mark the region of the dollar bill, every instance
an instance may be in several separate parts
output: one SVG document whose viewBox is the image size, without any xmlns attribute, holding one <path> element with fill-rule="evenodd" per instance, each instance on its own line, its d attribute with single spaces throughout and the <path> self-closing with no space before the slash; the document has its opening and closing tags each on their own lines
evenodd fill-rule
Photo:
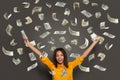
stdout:
<svg viewBox="0 0 120 80">
<path fill-rule="evenodd" d="M 72 49 L 72 47 L 68 44 L 67 44 L 64 46 L 66 50 L 71 51 Z"/>
<path fill-rule="evenodd" d="M 105 4 L 102 4 L 101 7 L 103 10 L 108 10 L 109 8 L 109 6 Z"/>
<path fill-rule="evenodd" d="M 12 39 L 10 42 L 11 47 L 12 46 L 16 46 L 17 44 L 17 42 L 15 42 L 15 39 Z"/>
<path fill-rule="evenodd" d="M 33 8 L 32 11 L 32 15 L 37 12 L 41 12 L 42 11 L 42 7 L 41 6 L 37 6 Z"/>
<path fill-rule="evenodd" d="M 49 3 L 46 3 L 46 5 L 49 9 L 50 8 L 53 6 Z"/>
<path fill-rule="evenodd" d="M 30 16 L 26 16 L 28 17 L 25 17 L 26 21 L 25 24 L 29 24 L 33 22 L 31 17 Z"/>
<path fill-rule="evenodd" d="M 85 4 L 87 5 L 91 2 L 88 0 L 82 0 L 83 4 Z"/>
<path fill-rule="evenodd" d="M 13 10 L 14 13 L 19 13 L 21 11 L 18 11 L 18 7 L 14 7 Z"/>
<path fill-rule="evenodd" d="M 20 19 L 17 19 L 16 21 L 16 25 L 19 27 L 23 26 L 23 25 Z"/>
<path fill-rule="evenodd" d="M 52 70 L 48 72 L 52 75 L 55 75 L 55 71 L 53 70 Z"/>
<path fill-rule="evenodd" d="M 88 56 L 88 60 L 89 62 L 95 58 L 95 54 L 91 54 Z"/>
<path fill-rule="evenodd" d="M 80 32 L 78 31 L 73 31 L 69 26 L 68 30 L 69 28 L 69 33 L 74 36 L 80 36 Z"/>
<path fill-rule="evenodd" d="M 88 18 L 92 17 L 93 15 L 89 12 L 85 10 L 82 10 L 81 13 Z"/>
<path fill-rule="evenodd" d="M 54 50 L 58 47 L 54 46 L 53 47 L 52 45 L 50 50 L 54 52 Z"/>
<path fill-rule="evenodd" d="M 64 69 L 63 71 L 62 69 L 62 73 L 61 77 L 63 77 L 67 75 L 67 71 Z"/>
<path fill-rule="evenodd" d="M 91 6 L 93 6 L 91 7 L 98 6 L 98 3 L 93 3 L 95 2 L 91 3 Z"/>
<path fill-rule="evenodd" d="M 102 61 L 105 59 L 106 55 L 104 53 L 100 52 L 99 52 L 97 57 L 99 57 L 101 62 Z"/>
<path fill-rule="evenodd" d="M 62 43 L 66 42 L 66 38 L 63 36 L 59 38 L 59 41 Z"/>
<path fill-rule="evenodd" d="M 98 36 L 99 40 L 99 44 L 102 44 L 104 42 L 105 38 L 101 36 Z"/>
<path fill-rule="evenodd" d="M 100 29 L 109 29 L 109 27 L 106 27 L 105 22 L 106 24 L 105 20 L 104 22 L 100 22 Z"/>
<path fill-rule="evenodd" d="M 29 8 L 30 7 L 30 3 L 28 2 L 22 2 L 22 3 L 24 6 L 24 8 Z"/>
<path fill-rule="evenodd" d="M 86 38 L 85 37 L 85 41 L 82 45 L 78 46 L 82 49 L 83 49 L 87 48 L 89 44 L 89 40 Z"/>
<path fill-rule="evenodd" d="M 111 38 L 115 38 L 116 36 L 110 33 L 106 32 L 104 32 L 103 35 L 108 37 Z"/>
<path fill-rule="evenodd" d="M 86 66 L 79 65 L 79 69 L 82 71 L 86 72 L 90 72 L 90 68 L 88 67 L 84 67 Z"/>
<path fill-rule="evenodd" d="M 58 15 L 56 13 L 52 13 L 52 19 L 55 21 L 59 21 L 59 20 L 56 15 Z"/>
<path fill-rule="evenodd" d="M 107 14 L 107 18 L 109 22 L 117 24 L 119 23 L 119 19 L 118 18 L 114 18 L 109 15 L 110 14 Z"/>
<path fill-rule="evenodd" d="M 70 9 L 68 8 L 66 8 L 64 12 L 64 16 L 65 15 L 69 16 L 70 14 Z"/>
<path fill-rule="evenodd" d="M 90 35 L 93 31 L 93 27 L 89 27 L 88 29 L 87 27 L 87 31 Z"/>
<path fill-rule="evenodd" d="M 74 1 L 73 6 L 74 11 L 76 8 L 80 8 L 80 3 L 79 2 L 75 2 Z"/>
<path fill-rule="evenodd" d="M 17 52 L 19 55 L 23 55 L 24 51 L 23 53 L 23 48 L 17 48 Z"/>
<path fill-rule="evenodd" d="M 37 47 L 38 49 L 42 49 L 46 47 L 47 46 L 42 43 L 40 41 L 38 44 L 37 42 Z"/>
<path fill-rule="evenodd" d="M 36 68 L 38 65 L 37 61 L 36 63 L 32 64 L 31 66 L 27 67 L 27 71 L 29 71 Z"/>
<path fill-rule="evenodd" d="M 55 44 L 55 39 L 51 37 L 49 41 L 47 42 L 50 44 Z"/>
<path fill-rule="evenodd" d="M 13 13 L 6 13 L 8 12 L 4 13 L 3 17 L 7 20 L 9 20 L 11 18 L 12 14 Z"/>
<path fill-rule="evenodd" d="M 81 24 L 82 27 L 86 27 L 89 26 L 89 21 L 85 21 L 85 19 L 82 19 Z"/>
<path fill-rule="evenodd" d="M 14 56 L 14 51 L 11 51 L 4 48 L 4 46 L 2 46 L 2 51 L 5 55 L 10 56 Z"/>
<path fill-rule="evenodd" d="M 29 39 L 28 38 L 24 30 L 21 30 L 22 37 L 25 39 Z"/>
<path fill-rule="evenodd" d="M 46 37 L 51 33 L 48 31 L 44 32 L 44 33 L 40 35 L 40 38 L 44 39 Z"/>
<path fill-rule="evenodd" d="M 35 0 L 35 2 L 33 3 L 37 4 L 41 1 L 39 0 Z"/>
<path fill-rule="evenodd" d="M 94 68 L 99 70 L 102 71 L 106 71 L 108 69 L 103 67 L 102 66 L 96 65 L 95 66 L 94 64 Z"/>
<path fill-rule="evenodd" d="M 9 24 L 8 25 L 6 28 L 6 33 L 10 36 L 12 36 L 11 30 L 12 32 L 13 26 Z"/>
<path fill-rule="evenodd" d="M 53 28 L 51 27 L 49 22 L 45 22 L 47 23 L 44 23 L 44 26 L 46 30 L 49 30 Z"/>
<path fill-rule="evenodd" d="M 64 31 L 54 31 L 53 35 L 54 34 L 57 34 L 62 35 L 66 34 L 67 31 L 66 30 Z"/>
<path fill-rule="evenodd" d="M 44 13 L 40 13 L 39 15 L 38 13 L 38 16 L 40 20 L 44 20 Z"/>
<path fill-rule="evenodd" d="M 73 22 L 71 19 L 71 25 L 73 26 L 77 26 L 78 22 L 77 18 L 75 16 L 75 20 Z"/>
<path fill-rule="evenodd" d="M 12 62 L 16 65 L 19 65 L 21 62 L 20 58 L 12 58 Z"/>
<path fill-rule="evenodd" d="M 71 39 L 71 44 L 76 45 L 78 44 L 78 39 L 73 39 L 72 41 Z"/>
<path fill-rule="evenodd" d="M 37 60 L 37 59 L 33 52 L 32 52 L 28 54 L 30 59 L 30 61 L 34 61 Z"/>
<path fill-rule="evenodd" d="M 66 26 L 69 22 L 67 19 L 63 19 L 62 23 L 61 24 L 62 26 Z"/>
<path fill-rule="evenodd" d="M 56 1 L 55 6 L 61 7 L 65 7 L 66 3 L 64 2 L 57 2 Z"/>
<path fill-rule="evenodd" d="M 72 53 L 71 52 L 70 57 L 75 58 L 79 57 L 81 55 L 77 53 Z"/>
<path fill-rule="evenodd" d="M 102 16 L 101 12 L 95 12 L 95 18 L 100 18 Z"/>
<path fill-rule="evenodd" d="M 40 31 L 41 27 L 42 26 L 38 25 L 34 27 L 35 32 L 36 31 Z"/>
<path fill-rule="evenodd" d="M 108 50 L 110 50 L 113 46 L 113 44 L 109 44 L 108 41 L 105 45 L 105 49 Z"/>
</svg>

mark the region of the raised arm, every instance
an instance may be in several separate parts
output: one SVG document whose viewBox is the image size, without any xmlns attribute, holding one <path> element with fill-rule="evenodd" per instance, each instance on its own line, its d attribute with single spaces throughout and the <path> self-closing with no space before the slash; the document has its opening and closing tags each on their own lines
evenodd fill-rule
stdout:
<svg viewBox="0 0 120 80">
<path fill-rule="evenodd" d="M 30 43 L 28 39 L 24 39 L 24 43 L 32 50 L 39 56 L 41 55 L 41 53 L 37 48 L 30 44 Z"/>
<path fill-rule="evenodd" d="M 93 41 L 91 45 L 85 50 L 81 56 L 82 58 L 86 58 L 91 51 L 98 42 L 99 40 L 98 36 L 96 39 L 92 40 Z"/>
</svg>

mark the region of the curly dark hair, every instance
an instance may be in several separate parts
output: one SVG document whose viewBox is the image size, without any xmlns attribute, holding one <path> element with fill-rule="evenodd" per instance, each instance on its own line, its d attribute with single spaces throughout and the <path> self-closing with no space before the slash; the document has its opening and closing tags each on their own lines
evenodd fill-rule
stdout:
<svg viewBox="0 0 120 80">
<path fill-rule="evenodd" d="M 64 58 L 64 62 L 63 62 L 66 68 L 68 68 L 68 62 L 67 55 L 66 51 L 62 48 L 57 48 L 54 50 L 53 59 L 54 63 L 56 68 L 58 63 L 56 59 L 56 55 L 57 51 L 61 51 L 63 54 Z"/>
</svg>

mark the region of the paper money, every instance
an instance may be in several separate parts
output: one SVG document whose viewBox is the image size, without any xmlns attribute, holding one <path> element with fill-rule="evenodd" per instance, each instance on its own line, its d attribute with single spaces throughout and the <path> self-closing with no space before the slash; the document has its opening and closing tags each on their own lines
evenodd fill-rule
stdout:
<svg viewBox="0 0 120 80">
<path fill-rule="evenodd" d="M 49 44 L 55 44 L 55 42 L 54 38 L 51 37 L 51 40 L 48 41 Z"/>
<path fill-rule="evenodd" d="M 30 7 L 30 3 L 28 2 L 24 2 L 22 3 L 24 6 L 24 8 L 29 8 Z"/>
<path fill-rule="evenodd" d="M 25 17 L 26 21 L 25 24 L 29 24 L 32 23 L 32 18 L 30 16 L 26 16 L 28 17 Z"/>
<path fill-rule="evenodd" d="M 16 24 L 18 27 L 22 27 L 23 25 L 20 19 L 18 19 L 16 20 Z"/>
<path fill-rule="evenodd" d="M 113 44 L 109 44 L 108 41 L 105 45 L 105 49 L 108 50 L 110 50 L 113 46 Z"/>
<path fill-rule="evenodd" d="M 78 46 L 82 49 L 83 49 L 87 48 L 89 44 L 89 40 L 86 38 L 85 37 L 85 42 L 80 46 Z"/>
<path fill-rule="evenodd" d="M 95 58 L 95 54 L 90 54 L 88 57 L 89 62 Z"/>
<path fill-rule="evenodd" d="M 79 65 L 79 69 L 82 71 L 86 72 L 90 72 L 90 68 L 89 67 L 85 67 L 81 65 Z"/>
<path fill-rule="evenodd" d="M 53 35 L 54 34 L 55 34 L 59 35 L 57 34 L 62 35 L 66 34 L 67 31 L 66 30 L 64 31 L 54 31 Z"/>
<path fill-rule="evenodd" d="M 49 3 L 46 3 L 46 5 L 49 9 L 50 8 L 53 6 Z"/>
<path fill-rule="evenodd" d="M 104 22 L 100 22 L 100 29 L 109 29 L 109 27 L 106 27 L 105 22 L 104 20 Z"/>
<path fill-rule="evenodd" d="M 2 46 L 2 51 L 5 55 L 10 56 L 14 56 L 14 52 L 6 49 Z"/>
<path fill-rule="evenodd" d="M 82 0 L 83 4 L 85 4 L 87 5 L 91 2 L 88 0 Z"/>
<path fill-rule="evenodd" d="M 104 42 L 105 38 L 101 36 L 98 36 L 99 40 L 99 44 L 102 44 Z"/>
<path fill-rule="evenodd" d="M 50 50 L 54 52 L 54 51 L 57 47 L 56 46 L 52 46 Z"/>
<path fill-rule="evenodd" d="M 49 72 L 51 75 L 55 75 L 55 71 L 51 70 L 53 71 L 49 71 Z"/>
<path fill-rule="evenodd" d="M 74 31 L 69 27 L 68 29 L 70 34 L 74 36 L 80 36 L 80 32 L 78 31 Z"/>
<path fill-rule="evenodd" d="M 107 18 L 109 22 L 117 24 L 119 23 L 119 19 L 117 18 L 113 18 L 108 14 L 107 13 Z"/>
<path fill-rule="evenodd" d="M 23 55 L 23 48 L 17 48 L 17 52 L 19 55 Z"/>
<path fill-rule="evenodd" d="M 109 6 L 105 4 L 102 4 L 101 7 L 103 10 L 108 10 L 109 8 Z"/>
<path fill-rule="evenodd" d="M 37 67 L 38 65 L 37 61 L 36 63 L 35 63 L 27 68 L 27 71 L 29 71 Z"/>
<path fill-rule="evenodd" d="M 12 13 L 6 13 L 8 12 L 4 13 L 3 17 L 7 20 L 9 20 L 12 15 Z"/>
<path fill-rule="evenodd" d="M 75 20 L 73 22 L 71 19 L 71 25 L 73 26 L 77 26 L 78 22 L 77 18 L 75 16 Z"/>
<path fill-rule="evenodd" d="M 81 24 L 82 27 L 86 27 L 89 26 L 89 21 L 85 21 L 85 19 L 82 19 Z"/>
<path fill-rule="evenodd" d="M 66 26 L 69 22 L 67 19 L 63 19 L 62 23 L 61 24 L 62 26 Z"/>
<path fill-rule="evenodd" d="M 41 27 L 41 26 L 38 25 L 34 27 L 35 32 L 36 31 L 40 31 Z"/>
<path fill-rule="evenodd" d="M 70 57 L 75 58 L 79 57 L 81 55 L 77 53 L 72 53 L 71 52 Z"/>
<path fill-rule="evenodd" d="M 39 15 L 38 13 L 38 16 L 40 20 L 44 20 L 44 13 L 40 13 Z"/>
<path fill-rule="evenodd" d="M 15 42 L 15 39 L 12 39 L 10 42 L 11 47 L 12 46 L 16 46 L 17 44 L 17 42 Z"/>
<path fill-rule="evenodd" d="M 72 47 L 68 44 L 67 44 L 64 46 L 66 50 L 71 51 L 72 49 Z"/>
<path fill-rule="evenodd" d="M 81 13 L 88 18 L 92 17 L 92 14 L 89 12 L 85 10 L 82 10 Z"/>
<path fill-rule="evenodd" d="M 91 6 L 95 7 L 93 6 L 98 6 L 98 3 L 91 3 Z"/>
<path fill-rule="evenodd" d="M 32 15 L 37 12 L 41 12 L 42 11 L 42 7 L 41 6 L 37 6 L 33 8 L 32 11 Z"/>
<path fill-rule="evenodd" d="M 59 38 L 59 41 L 62 43 L 66 42 L 66 38 L 63 36 Z"/>
<path fill-rule="evenodd" d="M 12 36 L 11 30 L 12 32 L 13 26 L 9 24 L 8 25 L 6 28 L 6 33 L 10 36 Z"/>
<path fill-rule="evenodd" d="M 75 2 L 74 1 L 73 6 L 74 11 L 76 8 L 80 8 L 80 3 L 79 2 Z"/>
<path fill-rule="evenodd" d="M 44 26 L 46 30 L 49 30 L 53 28 L 51 27 L 49 22 L 45 22 L 47 23 L 44 23 Z"/>
<path fill-rule="evenodd" d="M 45 45 L 40 42 L 38 44 L 37 42 L 37 47 L 38 49 L 42 49 L 46 47 L 46 45 Z"/>
<path fill-rule="evenodd" d="M 95 12 L 95 18 L 100 18 L 102 14 L 100 13 L 102 12 Z"/>
<path fill-rule="evenodd" d="M 90 35 L 93 31 L 92 32 L 93 27 L 89 27 L 87 30 L 87 31 Z"/>
<path fill-rule="evenodd" d="M 19 58 L 15 59 L 17 58 L 13 58 L 12 61 L 15 65 L 19 65 L 21 62 L 21 60 Z"/>
<path fill-rule="evenodd" d="M 99 70 L 102 71 L 106 71 L 108 69 L 103 67 L 102 66 L 96 65 L 95 66 L 94 64 L 94 68 Z"/>
<path fill-rule="evenodd" d="M 35 2 L 33 3 L 37 4 L 41 1 L 39 0 L 35 0 Z"/>
<path fill-rule="evenodd" d="M 56 16 L 57 14 L 56 13 L 52 13 L 52 19 L 55 21 L 59 21 L 59 20 Z"/>
<path fill-rule="evenodd" d="M 70 9 L 68 8 L 66 8 L 64 14 L 65 15 L 69 16 L 70 14 Z"/>
<path fill-rule="evenodd" d="M 33 52 L 32 52 L 28 54 L 30 59 L 30 61 L 34 61 L 37 60 L 37 59 Z"/>
<path fill-rule="evenodd" d="M 18 11 L 18 7 L 14 7 L 13 10 L 14 13 L 19 13 L 21 11 Z"/>
<path fill-rule="evenodd" d="M 48 31 L 44 32 L 44 33 L 40 35 L 40 38 L 44 39 L 46 37 L 51 33 Z"/>
<path fill-rule="evenodd" d="M 115 38 L 116 36 L 107 32 L 105 32 L 102 34 L 110 38 Z"/>
<path fill-rule="evenodd" d="M 71 39 L 71 44 L 76 45 L 78 44 L 78 39 L 73 39 L 72 41 Z"/>
<path fill-rule="evenodd" d="M 61 7 L 65 7 L 66 3 L 64 2 L 56 2 L 55 6 Z"/>
<path fill-rule="evenodd" d="M 67 75 L 67 71 L 65 69 L 63 70 L 62 71 L 62 75 L 61 76 L 63 77 Z"/>
<path fill-rule="evenodd" d="M 97 57 L 100 57 L 100 61 L 103 61 L 105 59 L 106 55 L 104 54 L 105 53 L 99 52 Z"/>
</svg>

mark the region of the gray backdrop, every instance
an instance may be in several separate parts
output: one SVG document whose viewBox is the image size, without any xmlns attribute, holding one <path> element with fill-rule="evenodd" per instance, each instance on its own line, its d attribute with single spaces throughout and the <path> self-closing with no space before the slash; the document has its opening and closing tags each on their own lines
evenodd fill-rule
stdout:
<svg viewBox="0 0 120 80">
<path fill-rule="evenodd" d="M 118 0 L 90 0 L 90 3 L 95 2 L 99 4 L 99 6 L 95 7 L 91 7 L 91 5 L 90 4 L 86 5 L 82 4 L 82 0 L 40 0 L 39 4 L 34 4 L 34 0 L 4 0 L 0 2 L 0 53 L 0 79 L 5 80 L 52 80 L 51 76 L 48 72 L 48 68 L 40 62 L 37 55 L 36 54 L 38 65 L 38 67 L 28 72 L 26 68 L 36 62 L 36 61 L 31 62 L 28 56 L 28 53 L 32 51 L 24 46 L 24 45 L 20 31 L 24 29 L 26 33 L 30 40 L 34 40 L 37 42 L 35 43 L 41 42 L 47 46 L 42 50 L 48 52 L 50 60 L 51 58 L 52 60 L 52 51 L 50 51 L 51 45 L 46 42 L 51 39 L 49 38 L 52 37 L 55 39 L 55 44 L 51 46 L 61 47 L 65 48 L 64 47 L 65 44 L 70 44 L 70 40 L 74 39 L 78 39 L 78 44 L 77 46 L 73 45 L 70 46 L 72 46 L 72 50 L 71 51 L 67 51 L 69 57 L 70 53 L 80 53 L 84 52 L 85 49 L 80 49 L 79 46 L 80 45 L 84 43 L 84 38 L 87 37 L 91 44 L 91 40 L 87 30 L 88 27 L 83 28 L 82 26 L 81 28 L 81 19 L 85 19 L 90 21 L 90 23 L 89 28 L 90 26 L 94 27 L 93 31 L 97 34 L 102 36 L 106 39 L 102 45 L 98 45 L 92 50 L 94 51 L 90 52 L 95 54 L 95 59 L 90 62 L 89 62 L 87 57 L 82 65 L 90 67 L 90 73 L 82 72 L 77 66 L 74 70 L 74 80 L 112 80 L 116 79 L 118 80 L 120 79 L 119 74 L 120 71 L 119 66 L 120 68 L 119 58 L 120 54 L 119 53 L 119 48 L 120 44 L 119 42 L 120 36 L 119 29 L 120 25 L 119 23 L 117 24 L 111 23 L 107 20 L 106 15 L 108 12 L 112 17 L 119 18 L 120 20 L 120 16 L 119 5 L 120 1 Z M 44 22 L 49 22 L 53 29 L 49 30 L 52 33 L 44 39 L 41 39 L 39 36 L 46 31 L 43 26 L 39 31 L 39 32 L 34 31 L 34 27 L 37 25 L 41 25 L 42 27 Z M 45 20 L 41 21 L 39 20 L 37 15 L 38 13 L 33 14 L 32 16 L 31 12 L 34 6 L 39 6 L 43 7 L 42 13 L 46 14 L 45 15 Z M 92 13 L 93 14 L 98 11 L 102 13 L 102 15 L 100 19 L 96 19 L 95 17 L 87 18 L 79 12 L 84 9 Z M 33 23 L 27 25 L 23 23 L 23 27 L 20 27 L 16 26 L 16 19 L 21 19 L 24 23 L 25 21 L 24 17 L 29 16 L 33 19 Z M 54 35 L 53 32 L 56 30 L 61 31 L 65 30 L 67 31 L 66 35 L 64 35 L 67 41 L 66 42 L 62 44 L 59 41 L 59 37 L 61 37 L 61 35 Z M 61 26 L 61 23 L 64 18 L 68 19 L 69 21 L 74 19 L 76 16 L 78 20 L 78 25 L 76 26 L 71 26 L 70 23 L 65 26 Z M 14 56 L 10 57 L 3 54 L 2 50 L 2 46 L 3 46 L 8 50 L 14 51 Z M 69 25 L 73 30 L 78 31 L 80 31 L 80 35 L 79 37 L 71 36 L 68 31 L 68 30 Z M 8 24 L 10 24 L 14 27 L 12 31 L 12 37 L 11 37 L 7 35 L 5 30 Z M 101 23 L 102 21 L 106 21 L 106 26 L 110 26 L 110 29 L 106 30 L 100 30 L 99 25 L 100 21 Z M 66 3 L 66 5 L 64 8 L 56 7 L 53 5 L 58 1 L 62 1 Z M 103 31 L 104 33 L 105 31 L 115 35 L 116 36 L 113 40 L 107 37 L 102 35 Z M 105 53 L 106 57 L 103 61 L 100 61 L 97 55 L 100 51 L 101 52 Z M 103 72 L 93 67 L 96 63 L 97 64 L 106 68 L 107 68 L 107 70 Z M 73 6 L 72 5 L 74 1 L 80 2 L 80 8 L 76 10 L 73 10 Z M 8 20 L 5 20 L 3 16 L 5 12 L 12 13 L 13 13 L 12 17 Z M 51 15 L 53 12 L 57 12 L 57 17 L 60 21 L 57 22 L 52 20 Z M 12 62 L 12 58 L 20 58 L 21 62 L 19 65 L 15 66 L 16 65 Z M 107 42 L 114 44 L 112 48 L 110 50 L 106 50 L 104 46 Z M 71 14 L 70 16 L 66 16 L 63 14 L 65 9 L 66 8 L 72 9 L 71 10 Z M 22 55 L 18 55 L 17 51 L 15 50 L 21 46 L 24 50 L 24 54 Z M 109 10 L 105 11 L 102 9 L 100 7 L 102 3 L 106 4 L 109 6 Z M 31 4 L 29 9 L 24 9 L 23 7 L 25 6 L 21 3 L 24 2 L 30 2 L 30 5 Z M 12 39 L 16 39 L 15 40 L 18 44 L 15 46 L 10 46 L 10 42 Z M 14 13 L 13 11 L 13 7 L 18 7 L 18 9 L 22 12 L 18 13 Z M 52 5 L 52 9 L 45 6 L 45 3 L 49 3 Z M 70 61 L 74 59 L 73 58 L 69 58 L 69 62 Z"/>
</svg>

